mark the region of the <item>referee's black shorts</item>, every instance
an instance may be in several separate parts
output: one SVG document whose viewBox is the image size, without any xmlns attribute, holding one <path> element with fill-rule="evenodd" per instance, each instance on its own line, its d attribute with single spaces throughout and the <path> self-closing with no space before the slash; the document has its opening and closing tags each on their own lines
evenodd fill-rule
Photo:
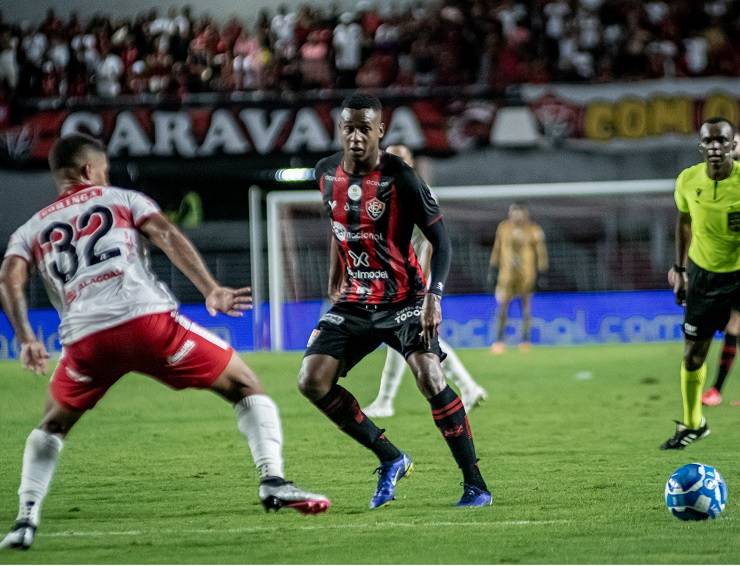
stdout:
<svg viewBox="0 0 740 566">
<path fill-rule="evenodd" d="M 716 331 L 725 329 L 732 309 L 740 311 L 740 271 L 722 273 L 712 272 L 704 269 L 689 261 L 687 268 L 688 282 L 685 317 L 683 328 L 686 337 L 693 340 L 701 340 L 712 338 Z"/>
<path fill-rule="evenodd" d="M 316 354 L 330 355 L 340 361 L 339 375 L 344 376 L 361 360 L 383 343 L 396 350 L 406 358 L 414 352 L 428 352 L 436 354 L 443 360 L 447 355 L 441 351 L 437 336 L 427 348 L 420 334 L 422 330 L 420 319 L 423 297 L 418 297 L 409 302 L 398 305 L 363 305 L 348 303 L 337 304 L 321 317 L 308 342 L 304 356 Z"/>
</svg>

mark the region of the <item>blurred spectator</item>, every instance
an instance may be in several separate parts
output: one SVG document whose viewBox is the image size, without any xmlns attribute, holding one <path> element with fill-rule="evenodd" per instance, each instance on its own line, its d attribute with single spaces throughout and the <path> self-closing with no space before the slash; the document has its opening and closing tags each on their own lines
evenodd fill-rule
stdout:
<svg viewBox="0 0 740 566">
<path fill-rule="evenodd" d="M 121 91 L 121 85 L 120 80 L 124 70 L 123 62 L 120 57 L 111 52 L 104 46 L 101 53 L 99 61 L 96 66 L 95 75 L 97 94 L 102 97 L 107 98 L 117 97 Z"/>
<path fill-rule="evenodd" d="M 313 88 L 317 87 L 324 88 L 328 87 L 331 82 L 331 77 L 328 58 L 329 53 L 328 40 L 325 33 L 318 31 L 310 32 L 306 41 L 300 49 L 301 69 L 304 87 Z"/>
<path fill-rule="evenodd" d="M 17 62 L 16 47 L 16 40 L 11 34 L 9 30 L 2 30 L 0 33 L 0 91 L 5 87 L 11 91 L 15 89 L 18 83 L 18 76 L 19 70 Z"/>
<path fill-rule="evenodd" d="M 346 12 L 340 16 L 340 22 L 335 28 L 333 34 L 333 44 L 335 57 L 336 83 L 338 88 L 354 88 L 356 75 L 362 61 L 362 48 L 363 32 L 361 26 L 355 22 L 352 13 Z"/>
</svg>

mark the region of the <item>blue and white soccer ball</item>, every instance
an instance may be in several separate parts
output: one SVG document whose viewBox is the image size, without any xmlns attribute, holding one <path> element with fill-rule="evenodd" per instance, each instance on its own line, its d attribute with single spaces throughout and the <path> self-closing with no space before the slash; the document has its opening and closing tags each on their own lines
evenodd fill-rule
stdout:
<svg viewBox="0 0 740 566">
<path fill-rule="evenodd" d="M 675 517 L 682 520 L 701 520 L 717 518 L 725 508 L 728 495 L 727 487 L 721 475 L 714 467 L 698 463 L 691 463 L 678 468 L 669 478 L 665 487 L 665 501 L 668 508 Z"/>
</svg>

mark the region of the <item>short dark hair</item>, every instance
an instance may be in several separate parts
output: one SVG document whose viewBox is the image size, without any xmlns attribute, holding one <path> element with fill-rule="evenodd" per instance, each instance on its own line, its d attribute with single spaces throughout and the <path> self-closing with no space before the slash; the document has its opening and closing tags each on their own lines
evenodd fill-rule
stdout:
<svg viewBox="0 0 740 566">
<path fill-rule="evenodd" d="M 98 140 L 88 135 L 80 133 L 72 133 L 64 136 L 58 139 L 51 148 L 48 159 L 51 171 L 56 171 L 67 168 L 73 168 L 79 166 L 79 161 L 80 157 L 85 151 L 90 150 L 105 153 L 106 150 L 104 144 Z"/>
<path fill-rule="evenodd" d="M 528 209 L 528 206 L 526 202 L 521 200 L 519 201 L 515 201 L 511 203 L 510 208 L 519 209 Z"/>
<path fill-rule="evenodd" d="M 358 109 L 371 109 L 379 113 L 382 111 L 382 105 L 379 99 L 375 96 L 358 92 L 356 92 L 346 97 L 343 101 L 341 108 Z"/>
<path fill-rule="evenodd" d="M 708 124 L 717 124 L 724 123 L 728 124 L 731 128 L 734 136 L 736 129 L 735 125 L 728 119 L 721 116 L 716 116 L 706 119 L 701 125 Z"/>
</svg>

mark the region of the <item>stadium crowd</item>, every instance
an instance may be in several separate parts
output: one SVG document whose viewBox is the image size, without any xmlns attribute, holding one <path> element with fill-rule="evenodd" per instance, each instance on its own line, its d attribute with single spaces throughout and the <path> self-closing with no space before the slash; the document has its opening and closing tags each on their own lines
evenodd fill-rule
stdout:
<svg viewBox="0 0 740 566">
<path fill-rule="evenodd" d="M 571 81 L 592 82 L 685 76 L 740 75 L 740 2 L 733 0 L 694 1 L 688 0 L 446 0 L 401 6 L 391 2 L 380 6 L 365 0 L 358 2 L 352 13 L 305 4 L 293 12 L 282 5 L 273 13 L 265 8 L 250 26 L 236 15 L 222 22 L 207 15 L 194 15 L 188 7 L 161 12 L 156 9 L 126 19 L 100 14 L 59 18 L 51 8 L 42 22 L 6 22 L 0 14 L 0 87 L 6 96 L 27 97 L 113 96 L 142 93 L 178 95 L 194 92 L 245 91 L 263 89 L 298 90 L 312 88 L 487 85 L 497 89 L 523 82 Z"/>
</svg>

